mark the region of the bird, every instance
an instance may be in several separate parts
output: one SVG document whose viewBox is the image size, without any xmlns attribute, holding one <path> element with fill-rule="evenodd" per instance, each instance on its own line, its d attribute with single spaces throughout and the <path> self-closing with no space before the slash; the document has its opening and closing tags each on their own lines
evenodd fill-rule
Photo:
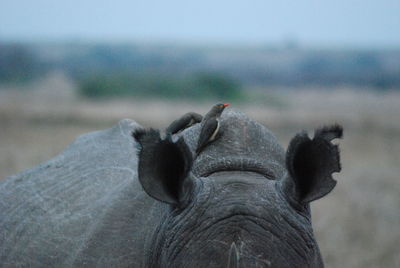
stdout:
<svg viewBox="0 0 400 268">
<path fill-rule="evenodd" d="M 193 125 L 202 121 L 202 115 L 192 112 L 190 112 L 185 114 L 180 118 L 172 122 L 167 128 L 165 132 L 168 134 L 175 134 Z"/>
<path fill-rule="evenodd" d="M 203 150 L 206 145 L 215 140 L 220 128 L 220 124 L 219 119 L 223 111 L 230 104 L 226 103 L 219 103 L 215 105 L 214 105 L 210 111 L 206 114 L 201 122 L 201 129 L 198 141 L 196 152 L 197 155 Z"/>
</svg>

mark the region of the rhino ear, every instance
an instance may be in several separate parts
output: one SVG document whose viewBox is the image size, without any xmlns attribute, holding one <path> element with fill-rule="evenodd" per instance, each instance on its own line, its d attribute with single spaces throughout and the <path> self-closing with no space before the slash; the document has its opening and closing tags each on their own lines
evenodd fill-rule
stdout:
<svg viewBox="0 0 400 268">
<path fill-rule="evenodd" d="M 331 143 L 333 139 L 342 137 L 343 131 L 342 127 L 338 125 L 334 125 L 315 130 L 314 139 L 310 139 L 305 132 L 296 135 L 290 142 L 286 156 L 286 164 L 289 175 L 284 181 L 284 190 L 287 196 L 294 196 L 297 202 L 305 204 L 322 197 L 329 193 L 335 187 L 336 182 L 332 177 L 332 173 L 341 171 L 340 158 L 338 146 Z"/>
<path fill-rule="evenodd" d="M 177 142 L 173 142 L 169 134 L 163 141 L 160 137 L 160 132 L 152 129 L 149 130 L 139 130 L 133 133 L 133 137 L 141 144 L 141 149 L 139 155 L 139 159 L 138 172 L 139 180 L 145 192 L 150 196 L 162 202 L 178 205 L 182 203 L 184 199 L 190 191 L 191 183 L 190 179 L 188 175 L 192 165 L 192 155 L 182 136 Z"/>
</svg>

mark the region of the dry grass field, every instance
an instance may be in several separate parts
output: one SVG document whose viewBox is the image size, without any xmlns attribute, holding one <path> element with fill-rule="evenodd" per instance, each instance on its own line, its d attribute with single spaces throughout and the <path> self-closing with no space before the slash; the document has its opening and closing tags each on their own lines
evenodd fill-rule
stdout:
<svg viewBox="0 0 400 268">
<path fill-rule="evenodd" d="M 273 105 L 255 106 L 250 104 L 232 105 L 270 128 L 286 148 L 291 136 L 303 129 L 311 131 L 317 126 L 337 122 L 344 126 L 344 138 L 340 143 L 342 155 L 342 172 L 334 175 L 339 184 L 331 194 L 312 204 L 314 229 L 327 267 L 400 267 L 400 93 L 388 93 L 384 95 L 342 89 L 334 91 L 316 91 L 286 92 L 275 96 L 281 100 L 279 105 Z M 58 154 L 79 135 L 87 132 L 110 127 L 123 118 L 131 118 L 148 127 L 164 127 L 170 122 L 187 111 L 206 112 L 212 103 L 173 103 L 166 101 L 147 101 L 131 100 L 92 102 L 77 99 L 71 94 L 49 94 L 39 91 L 17 93 L 0 89 L 0 179 L 33 166 Z M 54 87 L 63 88 L 59 93 L 68 92 L 68 83 L 55 83 Z"/>
</svg>

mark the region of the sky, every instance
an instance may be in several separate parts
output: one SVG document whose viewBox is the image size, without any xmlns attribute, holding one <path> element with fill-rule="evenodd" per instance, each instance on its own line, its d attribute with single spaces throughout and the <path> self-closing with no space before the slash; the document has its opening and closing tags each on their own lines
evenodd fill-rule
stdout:
<svg viewBox="0 0 400 268">
<path fill-rule="evenodd" d="M 145 0 L 141 1 L 131 0 L 115 0 L 111 1 L 93 0 L 70 0 L 66 1 L 48 0 L 0 0 L 0 40 L 87 40 L 128 41 L 132 40 L 169 41 L 204 43 L 227 43 L 260 44 L 293 41 L 308 45 L 345 46 L 400 47 L 400 0 L 283 0 L 197 0 Z"/>
</svg>

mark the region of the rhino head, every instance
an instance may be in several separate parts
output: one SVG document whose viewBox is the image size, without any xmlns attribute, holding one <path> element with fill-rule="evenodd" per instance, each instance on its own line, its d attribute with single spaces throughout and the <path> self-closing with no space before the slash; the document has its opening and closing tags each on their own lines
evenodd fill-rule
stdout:
<svg viewBox="0 0 400 268">
<path fill-rule="evenodd" d="M 147 257 L 143 266 L 150 267 L 323 267 L 322 259 L 312 229 L 309 203 L 324 196 L 335 187 L 336 182 L 332 177 L 332 173 L 340 171 L 340 165 L 338 147 L 330 142 L 342 136 L 342 128 L 337 125 L 317 129 L 312 139 L 304 132 L 298 134 L 291 140 L 286 153 L 272 133 L 267 128 L 236 111 L 229 110 L 221 118 L 221 134 L 219 138 L 203 150 L 199 156 L 195 154 L 197 141 L 201 125 L 195 125 L 175 136 L 161 139 L 158 130 L 140 130 L 133 134 L 141 145 L 138 171 L 140 183 L 147 194 L 158 201 L 162 220 L 153 230 L 151 241 L 147 246 Z"/>
</svg>

